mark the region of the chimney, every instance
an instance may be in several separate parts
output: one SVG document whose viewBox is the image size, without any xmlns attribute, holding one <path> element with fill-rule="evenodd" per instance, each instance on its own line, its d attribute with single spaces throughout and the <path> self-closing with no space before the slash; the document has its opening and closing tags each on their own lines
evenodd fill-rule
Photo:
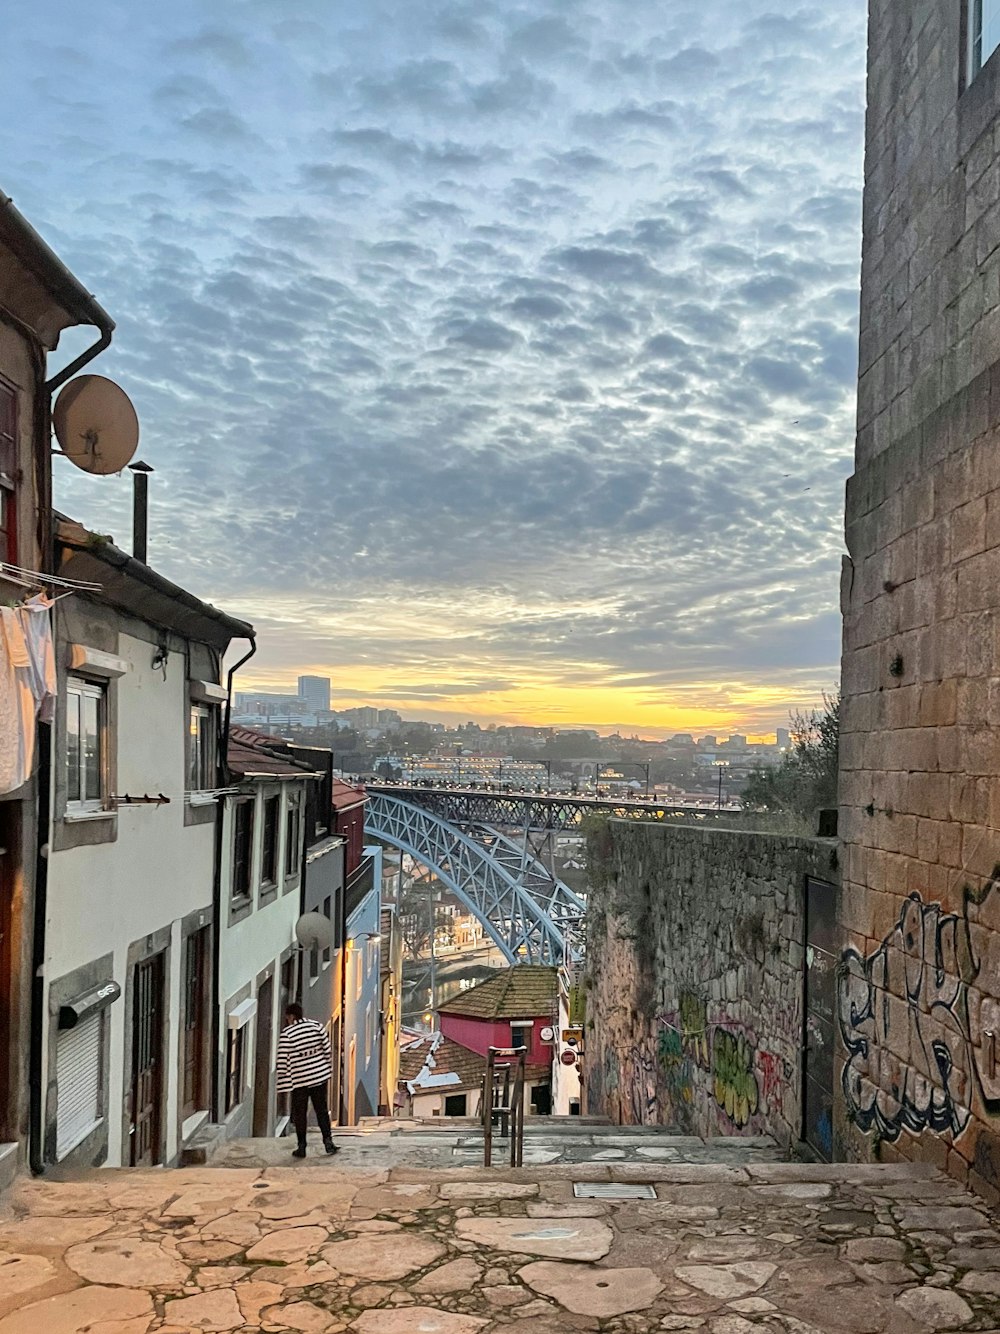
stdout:
<svg viewBox="0 0 1000 1334">
<path fill-rule="evenodd" d="M 155 470 L 141 460 L 128 466 L 133 474 L 133 557 L 143 563 L 147 563 L 148 503 L 148 476 Z"/>
</svg>

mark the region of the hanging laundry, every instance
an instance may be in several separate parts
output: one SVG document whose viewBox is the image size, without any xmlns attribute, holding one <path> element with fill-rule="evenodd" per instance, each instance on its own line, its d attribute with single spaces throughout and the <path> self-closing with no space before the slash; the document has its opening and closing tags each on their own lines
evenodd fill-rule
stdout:
<svg viewBox="0 0 1000 1334">
<path fill-rule="evenodd" d="M 17 612 L 25 638 L 30 660 L 30 683 L 36 706 L 37 717 L 43 722 L 50 723 L 54 718 L 57 687 L 54 645 L 50 611 L 54 601 L 43 594 L 39 594 L 26 601 Z"/>
<path fill-rule="evenodd" d="M 30 777 L 34 762 L 37 706 L 32 688 L 32 662 L 18 610 L 0 606 L 0 793 L 8 793 L 18 788 Z"/>
</svg>

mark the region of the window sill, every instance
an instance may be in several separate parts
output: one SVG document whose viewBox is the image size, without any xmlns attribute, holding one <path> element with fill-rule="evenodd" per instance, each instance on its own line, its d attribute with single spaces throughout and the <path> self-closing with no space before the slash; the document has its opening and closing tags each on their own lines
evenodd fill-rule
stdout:
<svg viewBox="0 0 1000 1334">
<path fill-rule="evenodd" d="M 118 811 L 103 809 L 90 810 L 84 809 L 67 809 L 63 818 L 65 822 L 74 823 L 97 820 L 108 820 L 116 818 Z"/>
</svg>

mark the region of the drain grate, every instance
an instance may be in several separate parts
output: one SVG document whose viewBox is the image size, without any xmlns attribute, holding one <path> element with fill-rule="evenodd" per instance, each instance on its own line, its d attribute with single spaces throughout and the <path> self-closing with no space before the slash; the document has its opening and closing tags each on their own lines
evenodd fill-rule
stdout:
<svg viewBox="0 0 1000 1334">
<path fill-rule="evenodd" d="M 573 1182 L 574 1196 L 579 1198 L 614 1199 L 657 1199 L 653 1185 L 616 1183 L 591 1183 Z"/>
</svg>

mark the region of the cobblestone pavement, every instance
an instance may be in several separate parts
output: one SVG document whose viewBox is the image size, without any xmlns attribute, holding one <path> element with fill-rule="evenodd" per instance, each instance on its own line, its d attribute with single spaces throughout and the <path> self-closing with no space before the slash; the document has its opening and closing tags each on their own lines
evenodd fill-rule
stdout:
<svg viewBox="0 0 1000 1334">
<path fill-rule="evenodd" d="M 620 1147 L 610 1132 L 601 1141 L 629 1152 L 630 1160 L 555 1162 L 521 1169 L 405 1166 L 384 1151 L 381 1169 L 356 1160 L 374 1148 L 352 1146 L 332 1161 L 320 1156 L 290 1165 L 287 1143 L 235 1145 L 227 1154 L 264 1157 L 280 1152 L 283 1165 L 96 1172 L 79 1181 L 19 1181 L 0 1208 L 0 1334 L 187 1334 L 191 1331 L 300 1331 L 304 1334 L 558 1334 L 578 1329 L 627 1334 L 666 1330 L 702 1330 L 709 1334 L 825 1334 L 941 1334 L 945 1331 L 1000 1331 L 1000 1235 L 987 1209 L 953 1183 L 923 1166 L 834 1167 L 766 1161 L 767 1145 L 709 1148 L 735 1161 L 641 1160 L 639 1147 L 661 1147 L 654 1135 Z M 676 1149 L 694 1157 L 706 1147 L 693 1141 Z"/>
</svg>

